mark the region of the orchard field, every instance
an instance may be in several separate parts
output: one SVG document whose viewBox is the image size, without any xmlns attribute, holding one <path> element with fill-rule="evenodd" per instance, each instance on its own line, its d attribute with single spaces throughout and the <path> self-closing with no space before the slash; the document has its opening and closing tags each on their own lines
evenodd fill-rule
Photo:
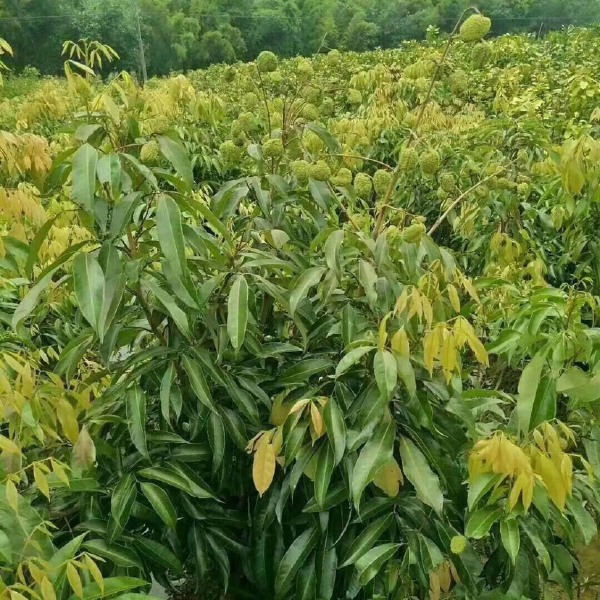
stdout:
<svg viewBox="0 0 600 600">
<path fill-rule="evenodd" d="M 559 593 L 595 598 L 596 580 L 581 570 L 577 550 L 595 540 L 600 510 L 600 328 L 600 36 L 597 30 L 570 29 L 541 38 L 509 35 L 485 42 L 490 23 L 475 13 L 449 38 L 431 30 L 428 42 L 362 54 L 333 52 L 283 61 L 265 52 L 254 62 L 152 80 L 143 89 L 126 72 L 104 81 L 95 75 L 100 59 L 119 67 L 109 48 L 88 42 L 66 45 L 65 78 L 5 77 L 0 107 L 0 595 L 11 600 L 141 600 L 155 580 L 175 596 L 237 599 L 357 600 L 543 598 Z M 2 44 L 4 62 L 10 65 L 10 47 Z"/>
</svg>

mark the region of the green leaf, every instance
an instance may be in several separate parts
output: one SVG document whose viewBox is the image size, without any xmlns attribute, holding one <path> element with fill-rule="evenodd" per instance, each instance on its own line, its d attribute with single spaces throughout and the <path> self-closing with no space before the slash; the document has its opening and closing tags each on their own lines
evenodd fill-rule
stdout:
<svg viewBox="0 0 600 600">
<path fill-rule="evenodd" d="M 120 192 L 121 182 L 121 164 L 118 154 L 112 152 L 101 157 L 97 164 L 97 174 L 98 180 L 101 184 L 109 186 L 114 199 Z"/>
<path fill-rule="evenodd" d="M 391 399 L 397 383 L 397 366 L 395 357 L 388 351 L 378 351 L 375 356 L 374 365 L 375 378 L 379 389 L 381 393 L 387 400 Z"/>
<path fill-rule="evenodd" d="M 598 532 L 596 523 L 590 512 L 586 509 L 582 500 L 572 497 L 567 502 L 567 506 L 581 534 L 583 541 L 586 546 L 592 542 L 596 536 Z"/>
<path fill-rule="evenodd" d="M 318 285 L 326 270 L 324 267 L 312 267 L 303 272 L 298 279 L 295 286 L 290 295 L 290 315 L 293 316 L 299 304 L 307 295 L 311 287 Z"/>
<path fill-rule="evenodd" d="M 323 507 L 331 479 L 334 466 L 334 453 L 328 441 L 325 441 L 320 448 L 317 456 L 316 471 L 314 483 L 316 500 L 319 506 Z"/>
<path fill-rule="evenodd" d="M 179 575 L 183 574 L 183 566 L 175 554 L 169 549 L 163 545 L 147 537 L 134 541 L 135 546 L 141 556 L 152 563 Z"/>
<path fill-rule="evenodd" d="M 517 519 L 503 520 L 500 525 L 500 530 L 502 543 L 512 561 L 513 565 L 516 564 L 517 555 L 518 555 L 520 547 L 520 533 Z"/>
<path fill-rule="evenodd" d="M 174 363 L 170 362 L 161 380 L 160 395 L 161 414 L 167 423 L 170 423 L 171 390 L 175 375 L 175 368 Z"/>
<path fill-rule="evenodd" d="M 590 402 L 594 402 L 600 398 L 600 376 L 598 373 L 591 378 L 578 367 L 572 367 L 564 372 L 559 379 L 556 386 L 557 392 L 565 394 L 571 399 L 586 403 Z"/>
<path fill-rule="evenodd" d="M 310 377 L 328 369 L 332 366 L 332 362 L 327 359 L 320 359 L 308 359 L 301 361 L 285 370 L 277 379 L 277 383 L 279 386 L 283 386 L 301 383 L 307 383 Z"/>
<path fill-rule="evenodd" d="M 292 587 L 296 576 L 299 570 L 305 563 L 311 553 L 316 546 L 319 536 L 318 530 L 313 528 L 305 531 L 295 539 L 284 555 L 279 565 L 275 580 L 275 596 L 276 600 L 286 598 L 288 593 Z"/>
<path fill-rule="evenodd" d="M 465 530 L 465 535 L 470 538 L 476 539 L 480 539 L 487 535 L 493 524 L 499 520 L 504 513 L 503 509 L 492 506 L 487 506 L 476 511 L 469 516 Z"/>
<path fill-rule="evenodd" d="M 586 457 L 592 467 L 595 477 L 600 481 L 600 427 L 594 426 L 591 430 L 589 439 L 584 439 L 583 443 L 586 453 Z"/>
<path fill-rule="evenodd" d="M 168 494 L 160 487 L 154 484 L 145 482 L 140 485 L 142 492 L 149 502 L 154 510 L 162 520 L 169 528 L 174 529 L 177 523 L 177 514 L 174 506 Z"/>
<path fill-rule="evenodd" d="M 502 476 L 491 473 L 480 474 L 470 483 L 469 487 L 467 503 L 468 509 L 470 510 L 496 485 L 502 480 Z"/>
<path fill-rule="evenodd" d="M 323 411 L 323 416 L 326 426 L 327 435 L 334 452 L 334 465 L 338 465 L 343 458 L 346 447 L 346 429 L 344 417 L 334 398 L 330 398 L 327 403 Z"/>
<path fill-rule="evenodd" d="M 126 412 L 129 430 L 132 442 L 136 448 L 144 457 L 148 458 L 148 453 L 146 441 L 146 396 L 139 386 L 136 385 L 127 391 L 126 400 Z"/>
<path fill-rule="evenodd" d="M 354 504 L 358 508 L 361 497 L 365 488 L 373 479 L 381 467 L 390 461 L 393 456 L 393 447 L 395 436 L 395 427 L 393 421 L 380 424 L 369 441 L 364 446 L 360 453 L 352 473 L 351 490 Z"/>
<path fill-rule="evenodd" d="M 370 550 L 356 562 L 356 567 L 359 581 L 362 586 L 367 585 L 377 574 L 383 565 L 391 559 L 398 551 L 400 544 L 390 543 L 386 543 L 375 547 Z"/>
<path fill-rule="evenodd" d="M 90 145 L 86 143 L 79 148 L 73 156 L 72 163 L 72 199 L 90 214 L 93 214 L 95 189 L 96 185 L 96 172 L 98 160 L 98 151 Z"/>
<path fill-rule="evenodd" d="M 193 186 L 194 182 L 192 166 L 188 155 L 182 144 L 177 142 L 171 138 L 166 136 L 158 136 L 158 141 L 161 153 L 172 165 L 190 190 Z"/>
<path fill-rule="evenodd" d="M 242 347 L 245 337 L 248 320 L 248 285 L 244 275 L 238 275 L 235 280 L 231 288 L 228 300 L 227 331 L 233 347 L 237 352 Z"/>
<path fill-rule="evenodd" d="M 213 473 L 217 472 L 221 465 L 224 457 L 225 447 L 225 430 L 221 416 L 218 414 L 211 412 L 208 419 L 208 436 L 210 445 L 212 452 L 212 465 Z"/>
<path fill-rule="evenodd" d="M 188 356 L 184 354 L 182 361 L 183 365 L 189 380 L 193 391 L 200 402 L 211 411 L 217 412 L 217 409 L 213 399 L 202 369 L 199 363 L 193 360 Z"/>
<path fill-rule="evenodd" d="M 531 361 L 523 370 L 518 387 L 518 396 L 516 408 L 520 433 L 528 433 L 530 430 L 530 423 L 533 409 L 542 371 L 546 361 L 545 356 L 538 354 Z"/>
<path fill-rule="evenodd" d="M 295 588 L 295 600 L 315 600 L 317 591 L 316 586 L 316 575 L 315 560 L 310 560 L 312 561 L 299 571 Z"/>
<path fill-rule="evenodd" d="M 105 293 L 105 281 L 103 272 L 99 263 L 95 257 L 88 253 L 81 253 L 76 256 L 73 262 L 74 291 L 81 311 L 84 317 L 96 332 L 102 341 L 104 331 L 99 330 L 103 309 Z"/>
<path fill-rule="evenodd" d="M 189 323 L 185 313 L 175 302 L 170 294 L 161 288 L 155 283 L 148 279 L 144 279 L 143 284 L 155 297 L 165 309 L 177 327 L 188 340 L 192 340 L 192 335 L 189 327 Z"/>
<path fill-rule="evenodd" d="M 438 477 L 433 471 L 422 453 L 410 439 L 403 437 L 400 442 L 400 451 L 403 473 L 415 488 L 418 498 L 427 505 L 432 507 L 440 515 L 443 509 L 443 495 Z"/>
<path fill-rule="evenodd" d="M 137 494 L 135 477 L 130 473 L 122 477 L 116 487 L 111 497 L 111 514 L 114 524 L 110 541 L 111 542 L 118 538 L 125 527 L 130 517 L 133 505 Z"/>
<path fill-rule="evenodd" d="M 324 250 L 325 258 L 328 268 L 335 273 L 339 280 L 341 275 L 340 262 L 339 256 L 341 245 L 344 239 L 345 234 L 344 230 L 340 229 L 332 232 L 329 236 L 324 246 Z"/>
<path fill-rule="evenodd" d="M 60 215 L 58 215 L 46 221 L 42 227 L 37 232 L 29 246 L 29 251 L 25 267 L 25 274 L 31 279 L 33 276 L 33 268 L 38 260 L 39 255 L 39 251 L 44 242 L 45 242 L 49 232 Z"/>
<path fill-rule="evenodd" d="M 102 539 L 88 540 L 84 544 L 84 548 L 89 552 L 102 558 L 106 559 L 118 566 L 131 568 L 132 567 L 142 568 L 142 564 L 136 553 L 130 549 L 115 545 L 109 545 Z"/>
<path fill-rule="evenodd" d="M 359 274 L 358 279 L 363 289 L 368 303 L 370 307 L 374 307 L 377 300 L 377 295 L 376 286 L 378 278 L 374 268 L 370 262 L 364 260 L 360 260 L 359 265 Z"/>
<path fill-rule="evenodd" d="M 147 468 L 137 472 L 139 476 L 149 480 L 157 481 L 181 490 L 192 496 L 202 499 L 214 498 L 214 495 L 203 482 L 201 482 L 197 476 L 193 477 L 193 472 L 184 470 L 185 465 L 177 464 L 168 464 L 168 466 Z"/>
<path fill-rule="evenodd" d="M 14 312 L 11 322 L 12 327 L 16 329 L 21 321 L 29 316 L 35 308 L 42 293 L 50 283 L 55 272 L 74 254 L 82 247 L 89 243 L 85 241 L 71 247 L 67 250 L 51 265 L 44 270 L 40 275 L 37 281 L 23 299 Z"/>
<path fill-rule="evenodd" d="M 391 512 L 382 516 L 371 523 L 364 530 L 351 544 L 347 551 L 341 566 L 345 567 L 355 563 L 370 550 L 383 533 L 390 530 L 394 520 L 394 516 Z"/>
<path fill-rule="evenodd" d="M 340 361 L 337 366 L 335 375 L 337 379 L 342 375 L 362 358 L 362 357 L 376 348 L 375 346 L 359 346 L 361 347 L 355 348 L 346 354 Z"/>
<path fill-rule="evenodd" d="M 156 221 L 158 237 L 161 249 L 163 253 L 165 261 L 174 277 L 182 281 L 187 277 L 187 263 L 180 210 L 174 200 L 168 196 L 164 195 L 159 199 L 156 217 Z"/>
<path fill-rule="evenodd" d="M 102 588 L 96 583 L 91 583 L 85 586 L 83 590 L 83 600 L 98 600 L 125 593 L 133 589 L 149 586 L 146 580 L 130 577 L 121 576 L 119 577 L 110 577 L 104 578 Z M 73 594 L 68 600 L 82 600 L 77 595 Z"/>
</svg>

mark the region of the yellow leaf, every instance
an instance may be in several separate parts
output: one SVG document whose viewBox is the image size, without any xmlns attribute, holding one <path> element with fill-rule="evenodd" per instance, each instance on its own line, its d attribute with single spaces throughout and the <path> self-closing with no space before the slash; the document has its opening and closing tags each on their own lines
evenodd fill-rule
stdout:
<svg viewBox="0 0 600 600">
<path fill-rule="evenodd" d="M 66 572 L 69 583 L 73 591 L 79 598 L 83 598 L 83 587 L 81 579 L 79 574 L 76 568 L 72 563 L 68 563 L 66 568 Z"/>
<path fill-rule="evenodd" d="M 43 600 L 56 600 L 56 594 L 54 588 L 52 584 L 47 577 L 44 577 L 40 585 L 40 589 Z"/>
<path fill-rule="evenodd" d="M 8 480 L 5 485 L 5 494 L 6 500 L 9 506 L 16 512 L 18 512 L 19 499 L 19 495 L 16 487 L 14 483 L 10 480 Z"/>
<path fill-rule="evenodd" d="M 448 382 L 450 381 L 452 374 L 456 368 L 457 364 L 457 353 L 454 336 L 450 331 L 445 330 L 440 356 L 440 359 L 444 373 Z"/>
<path fill-rule="evenodd" d="M 296 402 L 294 404 L 291 408 L 289 412 L 289 414 L 293 414 L 297 412 L 301 411 L 309 404 L 310 400 L 311 399 L 304 399 Z"/>
<path fill-rule="evenodd" d="M 392 350 L 395 354 L 404 358 L 410 358 L 410 344 L 404 327 L 403 327 L 397 331 L 392 338 L 391 344 Z"/>
<path fill-rule="evenodd" d="M 311 421 L 314 434 L 315 440 L 320 438 L 325 432 L 325 426 L 324 421 L 320 412 L 317 406 L 313 403 L 311 403 L 310 408 Z"/>
<path fill-rule="evenodd" d="M 459 314 L 461 310 L 461 306 L 459 296 L 456 287 L 452 284 L 448 284 L 447 289 L 448 296 L 452 307 Z"/>
<path fill-rule="evenodd" d="M 462 276 L 461 281 L 462 286 L 469 296 L 478 303 L 480 303 L 480 299 L 469 278 Z"/>
<path fill-rule="evenodd" d="M 475 334 L 468 332 L 467 335 L 467 342 L 474 354 L 480 364 L 487 366 L 489 366 L 489 357 L 487 352 L 484 346 Z"/>
<path fill-rule="evenodd" d="M 283 441 L 283 436 L 281 428 L 277 428 L 274 434 L 271 442 L 273 446 L 276 458 L 281 452 Z"/>
<path fill-rule="evenodd" d="M 74 409 L 68 401 L 63 398 L 58 402 L 56 410 L 57 417 L 61 425 L 64 434 L 70 442 L 74 444 L 78 441 L 79 433 L 79 429 L 77 420 Z"/>
<path fill-rule="evenodd" d="M 552 460 L 545 455 L 540 453 L 536 458 L 534 465 L 535 472 L 539 474 L 548 492 L 548 496 L 561 511 L 564 511 L 567 495 L 567 487 L 561 474 Z"/>
<path fill-rule="evenodd" d="M 404 288 L 401 294 L 398 298 L 396 302 L 395 309 L 395 314 L 398 315 L 402 313 L 406 309 L 408 302 L 408 297 L 407 288 Z"/>
<path fill-rule="evenodd" d="M 73 461 L 73 465 L 84 470 L 89 469 L 96 461 L 96 449 L 94 443 L 89 434 L 86 426 L 83 426 L 78 436 L 72 452 Z"/>
<path fill-rule="evenodd" d="M 31 561 L 27 563 L 27 567 L 31 576 L 37 585 L 41 585 L 42 581 L 45 576 L 45 572 L 36 565 Z M 24 575 L 23 578 L 24 580 Z"/>
<path fill-rule="evenodd" d="M 433 571 L 429 574 L 430 582 L 430 600 L 440 600 L 441 594 L 441 589 L 439 576 L 437 572 Z"/>
<path fill-rule="evenodd" d="M 437 329 L 433 329 L 427 333 L 424 339 L 424 363 L 431 376 L 433 373 L 435 360 L 439 354 L 440 349 L 439 336 Z"/>
<path fill-rule="evenodd" d="M 265 436 L 262 436 L 256 444 L 256 450 L 254 455 L 253 468 L 253 479 L 255 487 L 261 496 L 268 490 L 274 478 L 276 463 L 276 457 L 274 447 Z"/>
<path fill-rule="evenodd" d="M 446 560 L 438 569 L 438 575 L 439 577 L 441 590 L 445 593 L 449 592 L 452 584 L 452 579 L 450 567 L 449 563 Z"/>
<path fill-rule="evenodd" d="M 425 319 L 426 325 L 431 326 L 433 319 L 433 309 L 430 300 L 424 295 L 422 295 L 421 298 L 422 313 Z"/>
<path fill-rule="evenodd" d="M 14 590 L 10 590 L 10 592 L 11 600 L 27 600 L 27 598 L 18 592 L 17 592 L 13 589 Z"/>
<path fill-rule="evenodd" d="M 283 402 L 284 399 L 287 395 L 287 391 L 277 395 L 274 400 L 271 411 L 271 416 L 270 423 L 275 426 L 279 426 L 283 425 L 288 415 L 289 411 L 289 406 L 284 405 Z"/>
<path fill-rule="evenodd" d="M 397 462 L 392 459 L 378 471 L 373 480 L 373 483 L 390 497 L 394 497 L 398 495 L 400 487 L 403 483 L 403 477 L 402 472 Z"/>
<path fill-rule="evenodd" d="M 381 351 L 384 351 L 387 340 L 387 323 L 391 314 L 389 312 L 382 320 L 379 327 L 378 342 L 378 349 Z"/>
<path fill-rule="evenodd" d="M 53 459 L 51 459 L 52 468 L 53 472 L 59 480 L 67 486 L 70 486 L 70 482 L 64 466 L 59 462 Z"/>
<path fill-rule="evenodd" d="M 21 451 L 17 444 L 4 436 L 0 436 L 0 449 L 4 451 L 9 454 L 20 455 Z"/>
<path fill-rule="evenodd" d="M 38 465 L 34 465 L 33 469 L 34 479 L 40 492 L 47 498 L 50 499 L 50 493 L 48 481 L 45 474 L 41 470 Z"/>
<path fill-rule="evenodd" d="M 94 561 L 90 556 L 86 554 L 84 558 L 86 567 L 90 574 L 101 591 L 104 592 L 104 580 L 102 574 L 100 570 Z"/>
</svg>

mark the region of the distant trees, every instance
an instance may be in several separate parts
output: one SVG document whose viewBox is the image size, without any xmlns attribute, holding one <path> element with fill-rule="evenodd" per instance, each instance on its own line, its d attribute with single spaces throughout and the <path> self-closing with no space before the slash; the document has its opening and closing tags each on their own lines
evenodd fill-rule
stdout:
<svg viewBox="0 0 600 600">
<path fill-rule="evenodd" d="M 94 38 L 114 47 L 122 57 L 118 67 L 132 70 L 138 68 L 137 17 L 139 12 L 149 72 L 160 75 L 173 71 L 199 68 L 215 62 L 230 63 L 254 58 L 260 51 L 267 49 L 283 56 L 306 54 L 334 47 L 360 51 L 378 47 L 394 47 L 404 39 L 423 39 L 429 25 L 436 25 L 443 31 L 449 31 L 464 8 L 473 4 L 473 0 L 52 0 L 0 0 L 0 37 L 6 38 L 15 50 L 14 64 L 18 69 L 31 64 L 44 73 L 57 73 L 61 70 L 60 46 L 65 39 Z M 474 3 L 493 19 L 495 35 L 515 31 L 545 31 L 567 25 L 584 25 L 600 22 L 600 0 L 478 0 Z"/>
</svg>

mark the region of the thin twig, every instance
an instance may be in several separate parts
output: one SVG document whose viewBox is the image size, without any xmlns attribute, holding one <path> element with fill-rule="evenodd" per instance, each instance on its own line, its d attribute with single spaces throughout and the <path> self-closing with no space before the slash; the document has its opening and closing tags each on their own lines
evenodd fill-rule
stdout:
<svg viewBox="0 0 600 600">
<path fill-rule="evenodd" d="M 329 154 L 326 156 L 333 157 L 337 157 L 354 159 L 361 160 L 373 163 L 381 166 L 393 172 L 393 167 L 381 161 L 371 158 L 360 155 L 346 154 L 340 154 L 334 153 L 336 154 Z"/>
<path fill-rule="evenodd" d="M 462 200 L 479 187 L 491 179 L 504 172 L 507 168 L 503 168 L 489 176 L 481 180 L 459 196 L 448 208 L 439 218 L 430 229 L 427 235 L 430 236 L 436 231 L 444 221 L 448 215 Z"/>
</svg>

